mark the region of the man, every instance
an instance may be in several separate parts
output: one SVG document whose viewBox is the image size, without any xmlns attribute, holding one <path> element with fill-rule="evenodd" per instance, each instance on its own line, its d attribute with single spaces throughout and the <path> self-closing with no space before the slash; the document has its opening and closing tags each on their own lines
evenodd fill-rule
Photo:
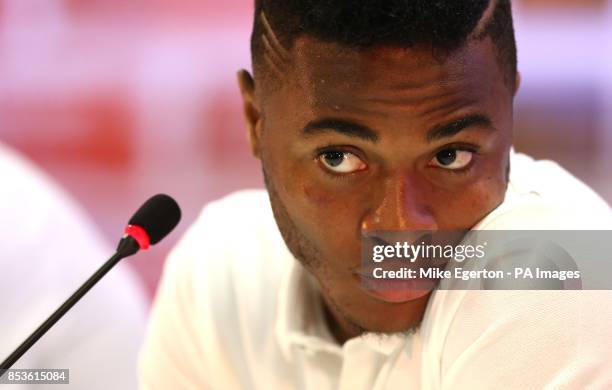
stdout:
<svg viewBox="0 0 612 390">
<path fill-rule="evenodd" d="M 4 360 L 113 253 L 113 248 L 106 242 L 80 207 L 60 188 L 37 168 L 14 151 L 0 143 L 0 171 L 2 178 L 0 189 L 0 289 L 2 296 L 0 303 L 0 360 Z M 14 364 L 13 369 L 69 369 L 69 384 L 52 386 L 58 389 L 133 389 L 137 384 L 135 359 L 142 340 L 146 314 L 146 301 L 139 283 L 123 264 L 115 268 L 78 303 L 23 356 Z M 46 385 L 13 385 L 3 384 L 1 389 L 38 389 Z"/>
<path fill-rule="evenodd" d="M 512 101 L 519 85 L 510 1 L 277 1 L 257 0 L 252 40 L 253 76 L 242 70 L 238 75 L 253 154 L 261 161 L 268 192 L 239 192 L 209 206 L 169 258 L 156 302 L 140 366 L 143 389 L 212 388 L 302 389 L 463 388 L 601 388 L 612 385 L 610 324 L 612 316 L 609 291 L 405 291 L 398 294 L 366 289 L 359 276 L 361 237 L 377 231 L 433 231 L 455 229 L 576 229 L 606 226 L 612 219 L 609 206 L 583 184 L 552 162 L 536 162 L 512 151 Z"/>
</svg>

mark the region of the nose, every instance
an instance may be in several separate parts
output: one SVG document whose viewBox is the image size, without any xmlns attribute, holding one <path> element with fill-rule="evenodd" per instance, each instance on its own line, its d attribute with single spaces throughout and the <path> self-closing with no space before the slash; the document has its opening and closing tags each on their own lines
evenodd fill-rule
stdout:
<svg viewBox="0 0 612 390">
<path fill-rule="evenodd" d="M 427 203 L 428 183 L 422 182 L 404 173 L 387 179 L 378 191 L 373 191 L 376 195 L 372 208 L 362 217 L 361 228 L 363 233 L 378 231 L 426 231 L 439 230 L 431 205 Z"/>
</svg>

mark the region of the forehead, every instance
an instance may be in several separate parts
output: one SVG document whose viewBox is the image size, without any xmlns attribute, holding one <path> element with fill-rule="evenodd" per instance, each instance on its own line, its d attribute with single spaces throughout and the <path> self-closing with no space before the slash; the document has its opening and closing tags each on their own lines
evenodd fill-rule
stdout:
<svg viewBox="0 0 612 390">
<path fill-rule="evenodd" d="M 354 50 L 332 43 L 322 42 L 310 37 L 302 37 L 296 40 L 291 50 L 283 80 L 283 89 L 294 99 L 298 99 L 303 108 L 344 110 L 361 111 L 389 115 L 389 109 L 397 108 L 406 112 L 412 110 L 433 110 L 442 103 L 451 106 L 484 101 L 498 95 L 509 94 L 495 56 L 494 47 L 489 38 L 470 43 L 446 56 L 436 55 L 428 48 L 408 48 L 380 47 L 362 50 Z"/>
</svg>

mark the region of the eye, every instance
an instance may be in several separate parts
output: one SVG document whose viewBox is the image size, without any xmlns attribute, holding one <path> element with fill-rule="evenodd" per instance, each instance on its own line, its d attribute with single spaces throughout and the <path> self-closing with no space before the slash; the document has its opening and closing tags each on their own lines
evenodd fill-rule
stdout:
<svg viewBox="0 0 612 390">
<path fill-rule="evenodd" d="M 326 169 L 336 173 L 351 173 L 363 170 L 367 167 L 363 161 L 352 153 L 339 151 L 328 151 L 320 154 L 318 160 L 323 164 Z"/>
<path fill-rule="evenodd" d="M 445 169 L 452 170 L 459 170 L 464 168 L 469 165 L 473 158 L 474 152 L 466 150 L 456 149 L 448 148 L 450 149 L 445 149 L 437 153 L 435 157 L 431 160 L 429 164 L 438 167 Z"/>
</svg>

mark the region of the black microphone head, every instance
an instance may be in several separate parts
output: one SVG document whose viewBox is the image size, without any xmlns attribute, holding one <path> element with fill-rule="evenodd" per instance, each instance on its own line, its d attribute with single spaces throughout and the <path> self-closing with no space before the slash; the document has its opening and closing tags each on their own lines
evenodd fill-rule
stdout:
<svg viewBox="0 0 612 390">
<path fill-rule="evenodd" d="M 158 194 L 147 200 L 133 216 L 130 220 L 128 224 L 138 226 L 145 230 L 149 236 L 151 245 L 155 245 L 171 232 L 178 224 L 181 218 L 181 211 L 179 206 L 173 198 L 164 194 Z"/>
</svg>

